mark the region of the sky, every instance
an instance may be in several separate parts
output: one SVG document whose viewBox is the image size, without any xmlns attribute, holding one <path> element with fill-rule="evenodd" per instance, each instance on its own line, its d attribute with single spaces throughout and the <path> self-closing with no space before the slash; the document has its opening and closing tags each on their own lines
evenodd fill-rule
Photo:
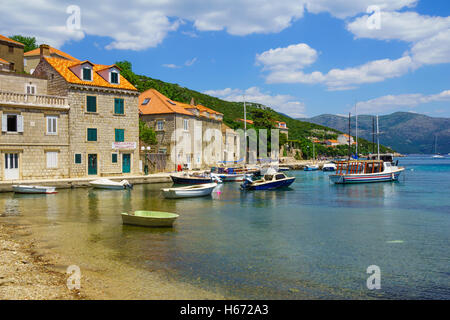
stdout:
<svg viewBox="0 0 450 320">
<path fill-rule="evenodd" d="M 134 72 L 179 85 L 230 101 L 249 101 L 264 104 L 292 117 L 310 117 L 326 113 L 342 115 L 349 114 L 387 114 L 398 111 L 416 112 L 436 117 L 450 117 L 450 2 L 446 0 L 246 0 L 181 0 L 77 1 L 45 0 L 30 1 L 20 0 L 2 0 L 3 11 L 9 13 L 0 19 L 0 34 L 9 36 L 17 34 L 36 37 L 38 43 L 47 43 L 82 60 L 86 59 L 99 64 L 112 64 L 123 59 L 132 62 Z"/>
</svg>

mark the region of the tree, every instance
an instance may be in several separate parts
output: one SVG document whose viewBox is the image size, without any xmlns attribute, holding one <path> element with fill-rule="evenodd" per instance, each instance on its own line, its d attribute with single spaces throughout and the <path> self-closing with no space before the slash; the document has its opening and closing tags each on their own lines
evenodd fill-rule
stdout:
<svg viewBox="0 0 450 320">
<path fill-rule="evenodd" d="M 13 35 L 15 36 L 11 36 L 10 39 L 17 41 L 23 44 L 24 44 L 24 52 L 27 52 L 35 49 L 39 47 L 38 46 L 36 42 L 36 38 L 34 37 L 27 37 L 19 35 Z"/>
<path fill-rule="evenodd" d="M 137 88 L 139 89 L 138 86 L 139 82 L 139 78 L 132 70 L 132 66 L 131 62 L 125 60 L 123 61 L 119 61 L 115 63 L 120 69 L 121 71 L 121 75 Z"/>
<path fill-rule="evenodd" d="M 141 141 L 148 145 L 153 145 L 157 144 L 156 135 L 156 133 L 152 128 L 148 127 L 146 123 L 140 119 L 139 120 L 139 137 Z"/>
</svg>

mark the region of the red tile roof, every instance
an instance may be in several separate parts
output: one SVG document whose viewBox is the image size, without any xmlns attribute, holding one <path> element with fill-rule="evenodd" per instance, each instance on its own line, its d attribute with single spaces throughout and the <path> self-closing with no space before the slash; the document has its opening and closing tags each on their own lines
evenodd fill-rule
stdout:
<svg viewBox="0 0 450 320">
<path fill-rule="evenodd" d="M 252 120 L 236 119 L 236 121 L 245 122 L 247 122 L 249 124 L 253 124 L 254 122 Z"/>
<path fill-rule="evenodd" d="M 7 64 L 9 64 L 9 62 L 1 58 L 0 59 L 0 63 Z"/>
<path fill-rule="evenodd" d="M 0 40 L 3 41 L 9 42 L 20 45 L 23 47 L 24 47 L 24 44 L 21 43 L 12 39 L 6 37 L 2 35 L 0 35 Z"/>
<path fill-rule="evenodd" d="M 150 89 L 140 94 L 139 99 L 139 107 L 140 113 L 145 115 L 154 114 L 180 114 L 192 116 L 194 115 L 186 109 L 185 104 L 171 100 L 167 97 L 161 93 L 154 89 Z M 145 99 L 149 99 L 148 103 L 144 105 L 143 103 Z"/>
<path fill-rule="evenodd" d="M 76 84 L 92 86 L 113 88 L 130 90 L 137 91 L 137 89 L 121 75 L 119 75 L 120 79 L 120 84 L 113 84 L 109 82 L 102 77 L 97 72 L 104 69 L 109 66 L 94 64 L 86 60 L 82 62 L 78 61 L 74 61 L 58 58 L 50 57 L 44 57 L 45 60 L 64 78 L 67 82 Z M 70 68 L 84 63 L 90 63 L 93 67 L 93 77 L 92 81 L 81 80 Z"/>
<path fill-rule="evenodd" d="M 55 54 L 70 60 L 76 61 L 80 61 L 79 60 L 64 52 L 58 49 L 51 47 L 49 47 L 50 54 Z M 36 49 L 29 51 L 25 53 L 24 54 L 25 57 L 35 56 L 39 56 L 40 54 L 40 48 L 36 48 Z"/>
</svg>

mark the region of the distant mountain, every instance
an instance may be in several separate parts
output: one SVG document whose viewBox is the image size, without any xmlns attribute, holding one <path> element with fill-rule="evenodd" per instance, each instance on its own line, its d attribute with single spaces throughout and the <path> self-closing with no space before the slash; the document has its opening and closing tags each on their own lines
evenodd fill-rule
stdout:
<svg viewBox="0 0 450 320">
<path fill-rule="evenodd" d="M 434 153 L 434 141 L 436 135 L 437 137 L 437 151 L 440 153 L 450 153 L 450 119 L 430 117 L 425 115 L 407 112 L 398 112 L 388 115 L 379 116 L 380 138 L 380 143 L 386 146 L 388 146 L 401 153 Z M 333 128 L 340 131 L 348 132 L 348 117 L 327 114 L 323 114 L 312 118 L 299 120 L 305 121 Z M 372 142 L 372 124 L 374 116 L 368 115 L 358 115 L 358 136 L 366 139 Z M 355 135 L 355 117 L 351 117 L 351 127 L 352 135 Z"/>
</svg>

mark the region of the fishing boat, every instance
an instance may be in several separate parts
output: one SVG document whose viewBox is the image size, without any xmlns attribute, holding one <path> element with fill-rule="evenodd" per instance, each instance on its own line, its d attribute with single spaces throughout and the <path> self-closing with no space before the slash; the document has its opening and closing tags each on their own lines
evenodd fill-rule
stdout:
<svg viewBox="0 0 450 320">
<path fill-rule="evenodd" d="M 322 171 L 335 171 L 336 169 L 336 164 L 334 163 L 325 163 L 322 168 Z"/>
<path fill-rule="evenodd" d="M 243 184 L 241 184 L 241 188 L 245 190 L 266 190 L 282 188 L 290 186 L 295 180 L 295 177 L 288 177 L 283 173 L 273 171 L 269 170 L 261 179 L 254 181 L 247 177 Z"/>
<path fill-rule="evenodd" d="M 386 162 L 382 160 L 350 160 L 348 161 L 342 161 L 337 163 L 336 175 L 334 174 L 329 176 L 331 181 L 336 184 L 364 183 L 375 182 L 383 182 L 398 181 L 400 174 L 406 169 L 403 167 L 394 166 L 391 162 Z"/>
<path fill-rule="evenodd" d="M 203 184 L 212 183 L 214 178 L 210 175 L 202 175 L 196 174 L 198 175 L 184 173 L 186 174 L 182 175 L 170 175 L 171 178 L 174 184 L 190 184 L 188 185 L 197 184 Z"/>
<path fill-rule="evenodd" d="M 132 185 L 126 180 L 123 180 L 119 182 L 113 181 L 105 178 L 101 178 L 103 179 L 100 179 L 89 182 L 89 184 L 95 188 L 99 189 L 120 190 L 128 188 L 132 189 Z"/>
<path fill-rule="evenodd" d="M 15 193 L 26 194 L 53 194 L 57 193 L 56 188 L 54 187 L 41 186 L 23 185 L 13 185 L 12 188 Z"/>
<path fill-rule="evenodd" d="M 165 188 L 161 189 L 164 197 L 172 199 L 181 198 L 196 197 L 207 196 L 211 195 L 214 188 L 217 187 L 217 183 L 209 183 L 207 184 L 201 184 L 190 186 L 174 188 Z"/>
<path fill-rule="evenodd" d="M 141 226 L 150 227 L 172 227 L 175 220 L 180 216 L 173 213 L 154 211 L 136 211 L 133 213 L 121 213 L 123 225 L 124 224 Z"/>
<path fill-rule="evenodd" d="M 310 164 L 312 165 L 307 165 L 304 167 L 304 171 L 315 171 L 319 170 L 319 166 L 318 165 Z"/>
</svg>

